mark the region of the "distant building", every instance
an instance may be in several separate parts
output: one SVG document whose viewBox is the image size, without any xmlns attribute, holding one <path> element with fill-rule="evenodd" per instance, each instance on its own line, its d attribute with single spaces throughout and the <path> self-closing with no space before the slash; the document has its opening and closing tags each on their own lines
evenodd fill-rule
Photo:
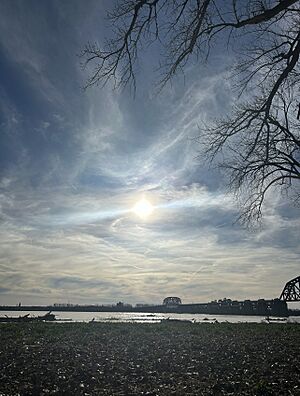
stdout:
<svg viewBox="0 0 300 396">
<path fill-rule="evenodd" d="M 125 308 L 125 307 L 129 308 L 133 306 L 132 305 L 127 303 L 124 303 L 120 301 L 116 304 L 116 307 L 121 308 Z"/>
<path fill-rule="evenodd" d="M 177 307 L 177 306 L 182 304 L 182 302 L 180 298 L 178 297 L 166 297 L 163 301 L 163 305 L 170 307 Z"/>
<path fill-rule="evenodd" d="M 78 306 L 78 304 L 66 303 L 54 303 L 53 306 L 56 307 L 71 307 Z"/>
<path fill-rule="evenodd" d="M 143 303 L 137 303 L 135 306 L 138 308 L 146 307 L 150 307 L 155 306 L 155 304 Z"/>
</svg>

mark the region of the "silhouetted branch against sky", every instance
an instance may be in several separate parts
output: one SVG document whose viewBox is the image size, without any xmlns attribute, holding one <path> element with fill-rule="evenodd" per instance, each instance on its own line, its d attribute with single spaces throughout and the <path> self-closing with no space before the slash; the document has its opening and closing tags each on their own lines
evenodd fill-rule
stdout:
<svg viewBox="0 0 300 396">
<path fill-rule="evenodd" d="M 217 161 L 220 152 L 225 153 L 224 161 L 219 164 L 228 172 L 230 188 L 242 199 L 241 220 L 248 224 L 261 218 L 263 205 L 266 195 L 270 189 L 275 187 L 279 189 L 299 188 L 300 170 L 300 134 L 299 109 L 300 73 L 299 66 L 300 44 L 300 0 L 247 0 L 243 1 L 199 0 L 119 0 L 108 16 L 114 27 L 104 46 L 88 43 L 82 51 L 83 64 L 94 68 L 85 86 L 104 85 L 112 79 L 115 87 L 123 87 L 129 85 L 136 90 L 136 63 L 138 58 L 143 56 L 143 48 L 154 43 L 162 45 L 159 83 L 161 88 L 191 61 L 205 61 L 209 62 L 214 51 L 234 51 L 238 53 L 238 60 L 234 62 L 231 76 L 238 95 L 232 112 L 221 119 L 217 117 L 213 122 L 202 127 L 198 141 L 203 146 L 207 159 Z M 300 197 L 296 191 L 296 200 Z"/>
</svg>

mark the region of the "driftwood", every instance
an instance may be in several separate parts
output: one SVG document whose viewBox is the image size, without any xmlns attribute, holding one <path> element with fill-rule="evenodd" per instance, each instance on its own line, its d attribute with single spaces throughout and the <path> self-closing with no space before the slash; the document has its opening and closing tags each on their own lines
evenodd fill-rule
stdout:
<svg viewBox="0 0 300 396">
<path fill-rule="evenodd" d="M 4 316 L 6 317 L 0 317 L 0 322 L 19 322 L 23 323 L 23 322 L 42 321 L 54 321 L 56 320 L 55 315 L 51 313 L 51 311 L 44 315 L 35 317 L 30 317 L 30 315 L 29 313 L 23 316 L 15 317 L 10 317 L 6 315 Z"/>
</svg>

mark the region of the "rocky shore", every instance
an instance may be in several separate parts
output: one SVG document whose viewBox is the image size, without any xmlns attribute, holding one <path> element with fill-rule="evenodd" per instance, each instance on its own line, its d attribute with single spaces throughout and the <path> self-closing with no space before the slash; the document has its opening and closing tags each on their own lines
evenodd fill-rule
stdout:
<svg viewBox="0 0 300 396">
<path fill-rule="evenodd" d="M 0 325 L 0 395 L 173 395 L 300 395 L 300 324 L 200 324 L 178 323 L 144 324 L 78 323 L 9 323 Z"/>
</svg>

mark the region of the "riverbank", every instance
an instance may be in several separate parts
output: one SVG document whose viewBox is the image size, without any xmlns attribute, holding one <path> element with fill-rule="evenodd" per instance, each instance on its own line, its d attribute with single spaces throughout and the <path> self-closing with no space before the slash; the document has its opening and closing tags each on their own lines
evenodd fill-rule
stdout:
<svg viewBox="0 0 300 396">
<path fill-rule="evenodd" d="M 0 324 L 0 395 L 62 395 L 224 395 L 300 395 L 300 326 L 296 324 L 193 324 L 176 322 L 149 325 L 122 323 L 48 323 Z"/>
</svg>

